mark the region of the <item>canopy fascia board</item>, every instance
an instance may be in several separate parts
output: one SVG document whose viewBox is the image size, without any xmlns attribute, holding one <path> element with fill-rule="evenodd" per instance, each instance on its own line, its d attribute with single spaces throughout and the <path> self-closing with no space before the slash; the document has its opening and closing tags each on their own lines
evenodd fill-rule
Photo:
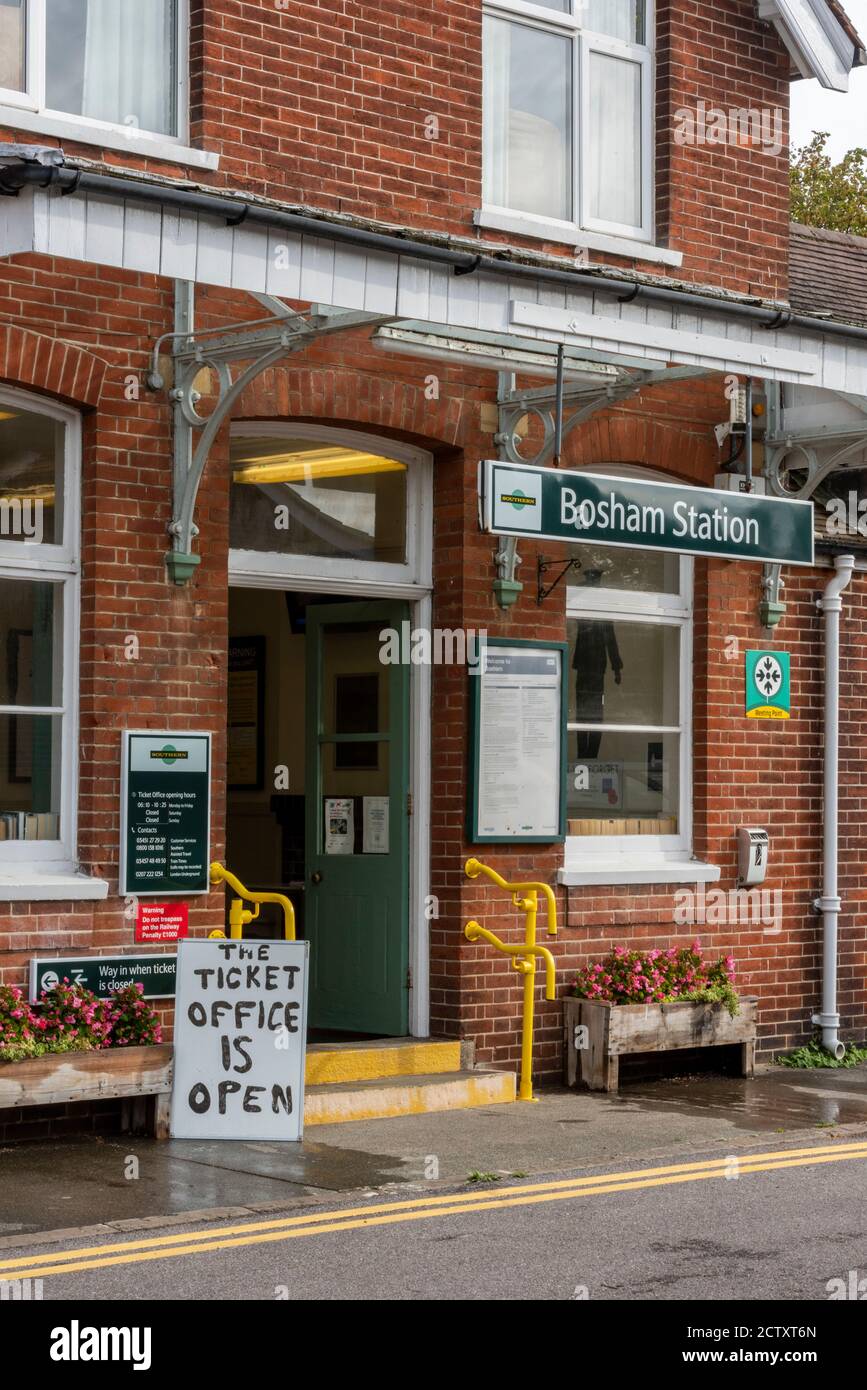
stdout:
<svg viewBox="0 0 867 1390">
<path fill-rule="evenodd" d="M 374 249 L 329 238 L 327 229 L 298 233 L 250 222 L 231 225 L 210 213 L 93 191 L 67 195 L 31 184 L 13 198 L 0 199 L 0 256 L 31 252 L 97 266 L 102 265 L 311 304 L 322 303 L 376 315 L 385 320 L 409 320 L 439 327 L 496 334 L 517 347 L 561 341 L 577 353 L 598 353 L 617 365 L 623 358 L 653 369 L 667 363 L 867 395 L 867 339 L 849 338 L 798 325 L 787 329 L 783 312 L 779 328 L 736 315 L 723 298 L 709 308 L 706 299 L 692 308 L 679 303 L 633 301 L 626 283 L 624 297 L 615 297 L 610 287 L 588 285 L 586 276 L 575 287 L 522 277 L 518 283 L 482 268 L 472 273 L 455 274 L 452 266 L 398 251 Z M 519 323 L 513 313 L 515 303 L 536 306 L 536 316 L 522 312 Z M 556 323 L 544 317 L 543 310 L 556 311 Z"/>
<path fill-rule="evenodd" d="M 861 54 L 834 15 L 826 0 L 758 0 L 758 15 L 773 24 L 789 52 L 797 69 L 804 78 L 815 78 L 827 89 L 846 92 L 849 86 L 849 74 L 861 59 Z"/>
</svg>

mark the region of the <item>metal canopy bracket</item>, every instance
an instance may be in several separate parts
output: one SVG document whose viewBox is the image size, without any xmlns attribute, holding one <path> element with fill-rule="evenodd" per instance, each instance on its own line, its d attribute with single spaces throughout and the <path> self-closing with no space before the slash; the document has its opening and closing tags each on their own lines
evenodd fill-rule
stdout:
<svg viewBox="0 0 867 1390">
<path fill-rule="evenodd" d="M 599 412 L 655 386 L 710 375 L 709 369 L 684 366 L 670 369 L 639 369 L 590 360 L 566 359 L 561 346 L 557 359 L 558 371 L 556 383 L 533 389 L 516 390 L 514 373 L 499 373 L 498 411 L 499 428 L 495 438 L 500 458 L 507 462 L 537 466 L 559 465 L 563 441 L 577 427 Z M 498 572 L 493 587 L 498 602 L 504 610 L 515 603 L 524 586 L 516 578 L 516 569 L 520 562 L 515 538 L 504 537 L 495 558 Z M 542 426 L 542 439 L 534 455 L 529 457 L 521 451 L 521 424 L 528 416 L 536 419 Z M 557 584 L 543 592 L 542 574 L 549 567 L 541 562 L 537 580 L 537 601 L 541 603 Z M 562 579 L 572 562 L 563 571 Z"/>
<path fill-rule="evenodd" d="M 245 388 L 276 362 L 327 334 L 389 321 L 387 316 L 339 310 L 330 306 L 312 305 L 306 313 L 299 313 L 278 299 L 263 295 L 254 296 L 270 311 L 269 317 L 197 335 L 194 326 L 194 283 L 180 280 L 175 283 L 175 331 L 162 336 L 155 344 L 147 384 L 152 391 L 166 389 L 160 368 L 160 348 L 170 340 L 174 382 L 168 394 L 173 406 L 173 514 L 168 529 L 172 545 L 165 558 L 171 582 L 179 586 L 187 584 L 203 558 L 193 551 L 193 543 L 199 532 L 194 520 L 196 499 L 212 444 Z M 217 379 L 217 399 L 208 415 L 199 415 L 197 408 L 202 394 L 195 386 L 201 372 L 209 369 Z"/>
</svg>

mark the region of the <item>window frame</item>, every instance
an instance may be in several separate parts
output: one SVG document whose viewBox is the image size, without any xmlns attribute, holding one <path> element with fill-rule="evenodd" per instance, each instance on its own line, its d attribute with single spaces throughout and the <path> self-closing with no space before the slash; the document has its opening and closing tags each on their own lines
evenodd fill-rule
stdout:
<svg viewBox="0 0 867 1390">
<path fill-rule="evenodd" d="M 71 123 L 81 128 L 83 140 L 103 132 L 113 136 L 123 135 L 133 144 L 137 139 L 141 142 L 163 142 L 173 146 L 184 147 L 189 137 L 189 0 L 176 0 L 176 30 L 175 37 L 177 61 L 176 108 L 176 130 L 173 135 L 115 122 L 106 122 L 77 113 L 58 110 L 46 104 L 46 0 L 25 0 L 25 90 L 20 92 L 0 87 L 0 107 L 12 107 L 45 119 L 55 125 L 59 122 Z"/>
<path fill-rule="evenodd" d="M 692 852 L 692 717 L 694 614 L 694 559 L 689 556 L 679 555 L 679 584 L 677 593 L 639 592 L 568 586 L 566 602 L 566 622 L 576 619 L 629 622 L 677 628 L 679 635 L 679 689 L 678 830 L 676 834 L 663 836 L 566 836 L 564 866 L 566 870 L 586 868 L 603 860 L 626 863 L 688 859 Z M 628 727 L 631 732 L 652 734 L 670 726 L 639 725 Z M 583 726 L 570 721 L 567 728 L 570 735 Z"/>
<path fill-rule="evenodd" d="M 360 578 L 388 593 L 430 588 L 432 583 L 432 458 L 430 454 L 412 445 L 374 434 L 283 419 L 269 421 L 233 421 L 230 427 L 230 438 L 285 437 L 335 444 L 375 453 L 406 464 L 406 560 L 404 564 L 344 559 L 270 551 L 256 551 L 230 547 L 229 567 L 233 582 L 240 576 L 264 585 L 285 586 L 287 580 L 303 580 L 335 592 L 353 591 Z"/>
<path fill-rule="evenodd" d="M 542 214 L 532 214 L 483 200 L 481 216 L 524 218 L 542 222 L 568 240 L 575 232 L 589 232 L 652 244 L 655 230 L 654 189 L 655 114 L 655 0 L 645 0 L 645 43 L 640 45 L 582 28 L 579 13 L 557 11 L 525 0 L 484 0 L 484 16 L 532 26 L 569 38 L 572 45 L 571 75 L 572 91 L 571 166 L 572 220 L 562 220 Z M 641 163 L 640 192 L 642 215 L 640 224 L 632 225 L 591 217 L 587 213 L 589 159 L 582 148 L 582 131 L 589 129 L 589 65 L 593 52 L 630 61 L 641 67 Z"/>
<path fill-rule="evenodd" d="M 58 762 L 60 771 L 59 832 L 58 840 L 0 841 L 0 872 L 26 865 L 42 871 L 73 872 L 77 870 L 77 818 L 79 707 L 80 550 L 81 422 L 78 412 L 23 390 L 0 386 L 0 403 L 59 421 L 64 425 L 63 531 L 60 543 L 16 542 L 0 538 L 0 579 L 59 583 L 62 587 L 62 637 L 59 654 L 62 662 L 61 706 L 31 707 L 0 704 L 0 714 L 25 714 L 44 713 L 60 717 L 60 746 Z"/>
</svg>

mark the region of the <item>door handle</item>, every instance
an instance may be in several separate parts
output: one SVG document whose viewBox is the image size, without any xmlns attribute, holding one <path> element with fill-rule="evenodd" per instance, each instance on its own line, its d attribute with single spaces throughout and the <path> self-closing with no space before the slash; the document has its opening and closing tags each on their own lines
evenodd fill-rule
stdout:
<svg viewBox="0 0 867 1390">
<path fill-rule="evenodd" d="M 311 883 L 315 885 L 319 885 L 322 881 L 322 872 L 316 871 L 311 874 Z"/>
</svg>

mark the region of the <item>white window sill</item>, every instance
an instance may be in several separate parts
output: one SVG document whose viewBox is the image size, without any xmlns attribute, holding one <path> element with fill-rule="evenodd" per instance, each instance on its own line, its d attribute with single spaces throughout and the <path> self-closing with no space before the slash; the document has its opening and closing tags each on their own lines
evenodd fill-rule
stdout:
<svg viewBox="0 0 867 1390">
<path fill-rule="evenodd" d="M 528 236 L 573 247 L 579 250 L 593 250 L 639 261 L 679 268 L 684 260 L 682 253 L 631 238 L 585 231 L 566 223 L 529 214 L 488 209 L 474 211 L 474 224 L 480 228 L 500 231 L 515 235 Z"/>
<path fill-rule="evenodd" d="M 18 130 L 53 136 L 63 140 L 74 141 L 193 167 L 215 170 L 219 167 L 219 154 L 186 146 L 170 137 L 148 134 L 132 127 L 121 129 L 110 127 L 102 127 L 70 117 L 63 117 L 31 111 L 8 105 L 0 105 L 0 125 Z"/>
<path fill-rule="evenodd" d="M 586 867 L 574 862 L 558 871 L 558 882 L 565 886 L 576 886 L 687 883 L 708 883 L 718 881 L 721 875 L 720 867 L 700 861 L 683 859 L 662 861 L 657 858 L 649 859 L 643 864 L 631 857 L 628 861 L 624 857 L 610 860 L 588 860 Z"/>
<path fill-rule="evenodd" d="M 0 870 L 0 902 L 67 901 L 104 900 L 108 893 L 108 881 L 67 870 L 38 870 L 30 866 L 23 865 L 7 871 Z"/>
</svg>

